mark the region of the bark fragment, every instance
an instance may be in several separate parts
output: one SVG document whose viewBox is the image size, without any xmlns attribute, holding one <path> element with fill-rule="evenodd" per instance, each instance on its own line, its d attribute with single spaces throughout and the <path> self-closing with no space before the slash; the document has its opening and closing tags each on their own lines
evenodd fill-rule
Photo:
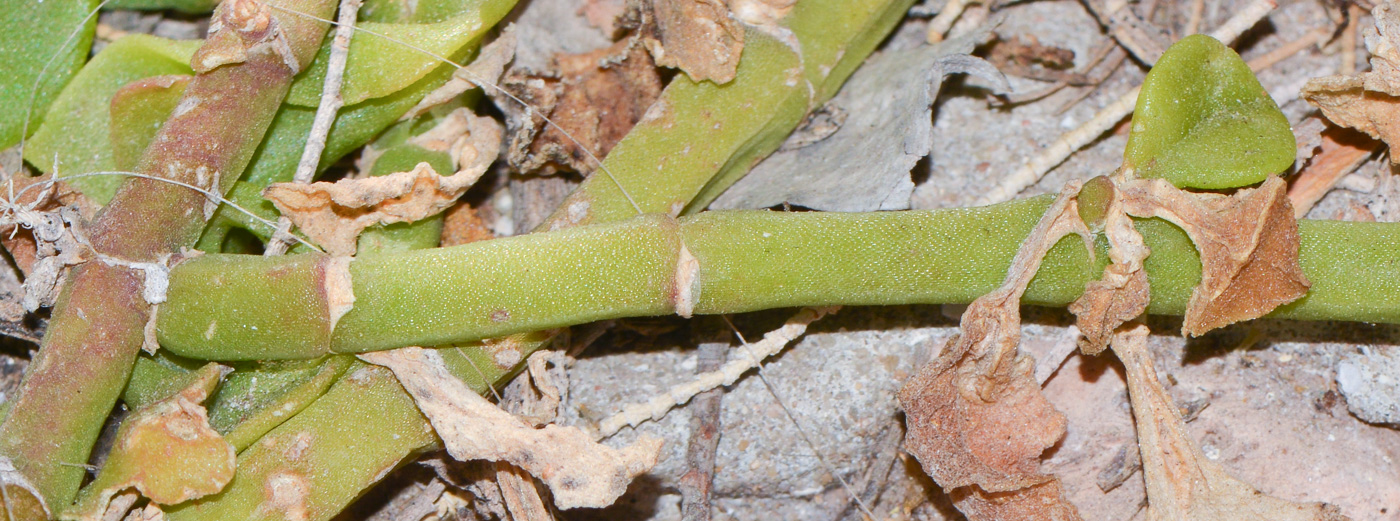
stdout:
<svg viewBox="0 0 1400 521">
<path fill-rule="evenodd" d="M 924 366 L 899 392 L 899 401 L 906 414 L 909 429 L 904 448 L 917 457 L 926 472 L 946 489 L 978 486 L 971 508 L 963 511 L 972 519 L 1037 519 L 1075 513 L 1059 493 L 1047 494 L 1054 477 L 1039 473 L 1040 455 L 1065 434 L 1065 418 L 1045 399 L 1032 373 L 1035 364 L 1031 357 L 1019 352 L 1021 296 L 1049 249 L 1068 234 L 1080 234 L 1092 252 L 1089 232 L 1078 214 L 1074 197 L 1079 191 L 1078 182 L 1068 185 L 1025 240 L 1013 260 L 1002 286 L 971 303 L 961 321 L 962 333 L 949 341 L 937 358 Z M 1002 514 L 1000 505 L 1013 505 Z M 1008 493 L 993 497 L 986 494 Z"/>
<path fill-rule="evenodd" d="M 444 441 L 449 453 L 458 461 L 483 460 L 509 462 L 537 477 L 551 489 L 558 507 L 564 509 L 607 506 L 621 496 L 633 478 L 655 466 L 662 441 L 649 437 L 620 450 L 598 444 L 579 428 L 550 425 L 537 429 L 491 404 L 449 373 L 437 351 L 409 346 L 402 349 L 358 355 L 364 361 L 390 367 Z"/>
<path fill-rule="evenodd" d="M 353 255 L 359 233 L 371 225 L 416 221 L 438 213 L 448 208 L 485 173 L 498 154 L 501 137 L 500 125 L 490 118 L 476 116 L 464 110 L 455 113 L 436 128 L 418 137 L 419 145 L 449 152 L 459 169 L 452 176 L 441 176 L 425 163 L 420 163 L 414 170 L 384 176 L 307 184 L 293 183 L 275 183 L 264 190 L 264 196 L 315 242 L 334 255 Z"/>
<path fill-rule="evenodd" d="M 1202 279 L 1191 295 L 1184 318 L 1183 333 L 1189 336 L 1198 336 L 1218 327 L 1263 316 L 1277 307 L 1304 296 L 1310 285 L 1298 262 L 1299 238 L 1297 224 L 1286 192 L 1287 184 L 1275 175 L 1258 187 L 1240 190 L 1228 197 L 1189 193 L 1179 189 L 1164 180 L 1136 180 L 1120 184 L 1125 212 L 1134 216 L 1163 218 L 1184 229 L 1201 254 Z"/>
</svg>

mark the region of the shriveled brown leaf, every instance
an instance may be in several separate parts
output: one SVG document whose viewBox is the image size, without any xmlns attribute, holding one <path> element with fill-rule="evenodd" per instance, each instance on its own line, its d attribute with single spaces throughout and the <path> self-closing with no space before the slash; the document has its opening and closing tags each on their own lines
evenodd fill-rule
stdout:
<svg viewBox="0 0 1400 521">
<path fill-rule="evenodd" d="M 537 477 L 549 487 L 559 508 L 602 507 L 609 505 L 624 493 L 632 479 L 652 468 L 657 462 L 662 441 L 651 437 L 619 450 L 599 444 L 580 428 L 549 425 L 537 429 L 490 403 L 448 372 L 440 355 L 431 349 L 409 347 L 400 349 L 359 355 L 362 360 L 390 368 L 444 441 L 449 453 L 458 461 L 481 460 L 509 462 Z"/>
<path fill-rule="evenodd" d="M 597 166 L 589 156 L 602 158 L 626 135 L 660 94 L 663 86 L 651 58 L 634 37 L 617 42 L 609 48 L 581 54 L 559 54 L 554 57 L 554 73 L 544 76 L 513 69 L 502 81 L 503 87 L 534 108 L 526 109 L 516 101 L 493 95 L 497 105 L 507 116 L 508 135 L 507 160 L 517 170 L 529 172 L 549 166 L 557 166 L 584 173 L 590 172 Z M 556 125 L 546 125 L 542 115 L 547 115 Z"/>
<path fill-rule="evenodd" d="M 109 502 L 121 491 L 133 488 L 156 504 L 172 505 L 219 492 L 233 477 L 235 470 L 235 448 L 209 425 L 205 408 L 201 404 L 214 389 L 230 368 L 211 363 L 201 368 L 191 384 L 174 395 L 138 410 L 123 421 L 111 453 L 100 474 L 80 497 L 72 514 L 79 519 L 100 520 L 108 510 Z"/>
<path fill-rule="evenodd" d="M 448 208 L 485 173 L 498 154 L 501 135 L 500 125 L 490 118 L 476 116 L 463 109 L 454 113 L 436 128 L 416 138 L 419 145 L 429 149 L 446 151 L 458 165 L 458 171 L 450 176 L 441 176 L 426 163 L 420 163 L 414 170 L 383 176 L 306 184 L 296 183 L 276 183 L 265 189 L 263 195 L 309 237 L 333 255 L 353 255 L 356 249 L 356 239 L 362 230 L 372 225 L 416 221 L 438 213 Z"/>
<path fill-rule="evenodd" d="M 1068 307 L 1077 318 L 1076 324 L 1082 333 L 1080 348 L 1086 354 L 1094 355 L 1106 348 L 1114 330 L 1124 323 L 1144 313 L 1150 301 L 1149 286 L 1143 264 L 1150 251 L 1124 210 L 1121 198 L 1114 196 L 1108 206 L 1104 222 L 1104 232 L 1109 244 L 1109 255 L 1112 262 L 1105 270 L 1100 280 L 1090 282 L 1081 296 Z"/>
<path fill-rule="evenodd" d="M 633 5 L 632 9 L 642 10 L 642 41 L 658 66 L 680 68 L 695 82 L 708 80 L 718 84 L 726 83 L 734 79 L 744 43 L 744 30 L 735 18 L 731 17 L 729 8 L 722 0 L 644 0 Z"/>
<path fill-rule="evenodd" d="M 441 247 L 448 247 L 495 238 L 495 236 L 477 209 L 463 201 L 449 208 L 444 215 L 444 223 L 441 241 Z"/>
<path fill-rule="evenodd" d="M 1191 295 L 1184 318 L 1183 334 L 1196 337 L 1219 327 L 1263 316 L 1279 306 L 1305 296 L 1310 285 L 1298 262 L 1299 241 L 1298 228 L 1286 192 L 1287 184 L 1275 175 L 1256 188 L 1242 189 L 1228 197 L 1186 192 L 1161 179 L 1128 181 L 1120 186 L 1125 211 L 1132 216 L 1164 218 L 1185 230 L 1201 254 L 1202 279 Z"/>
<path fill-rule="evenodd" d="M 938 357 L 927 364 L 899 391 L 899 403 L 906 413 L 908 428 L 904 448 L 918 459 L 926 472 L 946 490 L 975 485 L 988 492 L 1011 491 L 1047 482 L 1053 477 L 1039 473 L 1040 455 L 1065 434 L 1065 418 L 1045 399 L 1033 375 L 1034 360 L 1018 351 L 1020 336 L 1019 300 L 1047 251 L 1066 235 L 1078 232 L 1092 251 L 1088 230 L 1078 216 L 1073 196 L 1080 190 L 1076 183 L 1068 185 L 1022 244 L 1000 288 L 974 301 L 962 316 L 962 333 L 950 340 Z"/>
<path fill-rule="evenodd" d="M 1335 507 L 1319 503 L 1296 503 L 1268 496 L 1231 476 L 1217 463 L 1208 459 L 1188 434 L 1179 409 L 1158 380 L 1146 343 L 1147 327 L 1140 325 L 1114 336 L 1112 348 L 1125 366 L 1133 412 L 1136 423 L 1148 498 L 1148 519 L 1155 521 L 1339 521 L 1347 519 Z"/>
<path fill-rule="evenodd" d="M 992 493 L 987 492 L 976 486 L 965 487 L 952 491 L 950 495 L 956 508 L 970 520 L 1004 521 L 1019 520 L 1054 521 L 1078 521 L 1082 519 L 1077 510 L 1065 497 L 1058 479 L 1053 478 L 1048 481 L 1013 491 Z"/>
<path fill-rule="evenodd" d="M 1372 71 L 1354 76 L 1335 75 L 1309 80 L 1302 90 L 1302 97 L 1319 108 L 1328 119 L 1339 125 L 1357 129 L 1392 146 L 1400 143 L 1400 40 L 1400 6 L 1393 2 L 1384 2 L 1372 9 L 1375 27 L 1366 29 L 1365 38 L 1366 45 L 1371 54 Z M 1391 163 L 1400 164 L 1400 154 L 1391 153 Z"/>
</svg>

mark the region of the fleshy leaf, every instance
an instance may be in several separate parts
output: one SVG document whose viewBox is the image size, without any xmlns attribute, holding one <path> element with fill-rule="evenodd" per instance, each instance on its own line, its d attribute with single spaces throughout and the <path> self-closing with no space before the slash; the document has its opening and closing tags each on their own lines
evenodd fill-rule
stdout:
<svg viewBox="0 0 1400 521">
<path fill-rule="evenodd" d="M 133 170 L 144 151 L 176 107 L 192 76 L 184 75 L 164 75 L 138 80 L 123 87 L 113 96 L 111 104 L 111 130 L 110 135 L 113 165 L 116 170 Z"/>
<path fill-rule="evenodd" d="M 0 12 L 0 26 L 10 29 L 0 34 L 0 103 L 0 148 L 7 148 L 18 142 L 25 125 L 25 114 L 29 112 L 29 131 L 33 132 L 52 101 L 83 64 L 94 35 L 96 16 L 87 17 L 98 2 L 94 0 L 68 0 L 47 2 L 23 2 L 8 4 Z M 76 37 L 69 41 L 72 31 L 82 25 Z"/>
<path fill-rule="evenodd" d="M 192 14 L 206 14 L 211 12 L 221 0 L 110 0 L 104 8 L 111 10 L 127 9 L 136 10 L 162 10 L 171 9 Z"/>
<path fill-rule="evenodd" d="M 457 59 L 465 47 L 478 39 L 513 7 L 514 2 L 507 0 L 480 0 L 464 8 L 461 14 L 441 22 L 424 24 L 363 22 L 351 41 L 341 95 L 346 106 L 389 95 L 408 88 L 444 63 L 434 55 Z M 316 107 L 320 98 L 329 56 L 331 40 L 327 39 L 310 67 L 295 80 L 287 97 L 287 103 L 305 107 Z"/>
<path fill-rule="evenodd" d="M 110 44 L 89 62 L 56 99 L 43 124 L 25 146 L 25 159 L 46 174 L 59 168 L 60 177 L 80 173 L 115 169 L 110 140 L 110 102 L 117 91 L 130 82 L 154 76 L 192 74 L 188 61 L 201 41 L 176 41 L 134 33 Z M 97 176 L 74 179 L 73 184 L 94 201 L 105 204 L 123 179 L 116 176 Z"/>
<path fill-rule="evenodd" d="M 1247 66 L 1235 52 L 1211 37 L 1193 34 L 1170 47 L 1147 75 L 1137 102 L 1128 144 L 1125 151 L 1125 164 L 1143 178 L 1163 178 L 1181 188 L 1221 189 L 1252 185 L 1294 164 L 1296 144 L 1287 120 Z"/>
</svg>

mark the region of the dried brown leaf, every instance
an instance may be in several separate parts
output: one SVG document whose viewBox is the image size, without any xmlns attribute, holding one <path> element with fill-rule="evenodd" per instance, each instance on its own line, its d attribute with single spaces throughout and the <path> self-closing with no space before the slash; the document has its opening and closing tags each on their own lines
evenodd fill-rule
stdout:
<svg viewBox="0 0 1400 521">
<path fill-rule="evenodd" d="M 1080 348 L 1086 354 L 1094 355 L 1106 348 L 1114 330 L 1124 323 L 1144 313 L 1150 301 L 1149 286 L 1143 264 L 1150 251 L 1124 210 L 1121 198 L 1114 196 L 1108 206 L 1104 221 L 1104 233 L 1109 243 L 1109 255 L 1112 262 L 1105 270 L 1100 280 L 1090 282 L 1081 296 L 1068 307 L 1077 318 L 1076 324 L 1082 333 Z"/>
<path fill-rule="evenodd" d="M 1393 2 L 1386 2 L 1376 6 L 1372 12 L 1376 26 L 1366 29 L 1365 40 L 1371 55 L 1372 71 L 1355 76 L 1334 75 L 1310 80 L 1303 88 L 1302 95 L 1307 101 L 1318 107 L 1329 120 L 1339 125 L 1354 128 L 1394 146 L 1400 142 L 1400 40 L 1400 6 Z M 1391 154 L 1392 163 L 1400 164 L 1400 154 Z"/>
<path fill-rule="evenodd" d="M 1018 351 L 1020 336 L 1019 300 L 1047 251 L 1064 236 L 1077 232 L 1092 251 L 1088 230 L 1079 218 L 1074 197 L 1079 191 L 1078 183 L 1069 184 L 1022 244 L 1000 288 L 974 301 L 962 316 L 962 333 L 950 340 L 938 357 L 924 366 L 900 391 L 899 401 L 906 414 L 908 429 L 904 448 L 918 459 L 927 473 L 946 489 L 976 485 L 989 492 L 1007 492 L 1046 482 L 1053 478 L 1039 473 L 1040 455 L 1065 434 L 1065 418 L 1045 399 L 1033 375 L 1034 360 Z"/>
<path fill-rule="evenodd" d="M 659 66 L 678 68 L 696 82 L 708 80 L 718 84 L 726 83 L 734 79 L 744 43 L 744 30 L 722 0 L 652 0 L 639 3 L 635 8 L 645 10 L 649 4 L 652 23 L 642 23 L 642 41 Z"/>
<path fill-rule="evenodd" d="M 1207 458 L 1187 432 L 1180 410 L 1158 380 L 1146 343 L 1147 327 L 1140 325 L 1114 336 L 1112 348 L 1125 366 L 1133 412 L 1136 424 L 1149 503 L 1148 518 L 1155 521 L 1203 520 L 1218 521 L 1339 521 L 1347 519 L 1335 507 L 1319 503 L 1296 503 L 1268 496 L 1229 475 L 1219 464 Z"/>
<path fill-rule="evenodd" d="M 1191 295 L 1184 318 L 1183 333 L 1189 336 L 1198 336 L 1218 327 L 1263 316 L 1277 307 L 1302 297 L 1310 285 L 1298 262 L 1299 241 L 1298 228 L 1286 193 L 1287 184 L 1275 175 L 1256 188 L 1242 189 L 1228 197 L 1186 192 L 1161 179 L 1128 181 L 1120 186 L 1125 211 L 1132 216 L 1164 218 L 1185 230 L 1201 254 L 1202 279 Z"/>
<path fill-rule="evenodd" d="M 1003 521 L 1021 520 L 1048 521 L 1078 521 L 1082 519 L 1077 510 L 1064 496 L 1059 480 L 1053 478 L 1048 481 L 1013 491 L 992 493 L 983 490 L 975 485 L 954 490 L 950 494 L 956 508 L 970 520 Z"/>
<path fill-rule="evenodd" d="M 451 176 L 440 176 L 426 163 L 420 163 L 414 170 L 383 176 L 306 184 L 296 183 L 276 183 L 265 189 L 263 195 L 309 237 L 332 254 L 340 256 L 355 254 L 357 235 L 371 225 L 416 221 L 438 213 L 452 206 L 461 195 L 480 178 L 497 156 L 501 139 L 500 125 L 491 118 L 476 116 L 465 110 L 459 110 L 448 117 L 436 128 L 416 138 L 421 146 L 449 152 L 459 170 Z"/>
<path fill-rule="evenodd" d="M 590 155 L 601 159 L 625 136 L 659 96 L 663 86 L 651 58 L 634 37 L 618 42 L 608 48 L 581 54 L 557 54 L 554 60 L 555 73 L 548 75 L 534 75 L 518 70 L 510 71 L 502 81 L 503 87 L 535 109 L 526 109 L 515 101 L 493 94 L 496 104 L 507 116 L 508 135 L 507 159 L 514 168 L 528 172 L 550 165 L 587 173 L 597 167 Z M 546 126 L 542 114 L 546 114 L 555 125 Z"/>
<path fill-rule="evenodd" d="M 100 474 L 79 498 L 73 514 L 80 519 L 100 520 L 108 510 L 109 502 L 120 492 L 133 488 L 156 504 L 172 505 L 219 492 L 233 477 L 235 470 L 235 452 L 233 446 L 209 425 L 205 408 L 201 404 L 230 369 L 211 362 L 201 368 L 190 385 L 173 395 L 136 411 L 122 422 L 112 451 Z"/>
<path fill-rule="evenodd" d="M 595 442 L 580 428 L 550 425 L 537 429 L 490 403 L 448 372 L 440 355 L 434 350 L 410 347 L 359 355 L 365 361 L 390 368 L 444 441 L 449 453 L 458 461 L 483 460 L 508 462 L 536 476 L 549 487 L 559 508 L 605 507 L 621 496 L 633 478 L 651 469 L 657 461 L 662 442 L 658 439 L 645 438 L 623 449 L 614 449 Z"/>
</svg>

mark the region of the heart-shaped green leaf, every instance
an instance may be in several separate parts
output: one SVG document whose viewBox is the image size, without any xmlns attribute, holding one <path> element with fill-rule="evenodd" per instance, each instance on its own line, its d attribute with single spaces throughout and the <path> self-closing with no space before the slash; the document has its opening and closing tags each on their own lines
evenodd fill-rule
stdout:
<svg viewBox="0 0 1400 521">
<path fill-rule="evenodd" d="M 1125 163 L 1142 178 L 1164 178 L 1181 188 L 1222 189 L 1254 184 L 1293 165 L 1296 152 L 1295 140 L 1287 120 L 1247 66 L 1234 51 L 1209 36 L 1192 35 L 1171 46 L 1147 75 L 1137 102 L 1132 129 L 1125 152 Z"/>
</svg>

